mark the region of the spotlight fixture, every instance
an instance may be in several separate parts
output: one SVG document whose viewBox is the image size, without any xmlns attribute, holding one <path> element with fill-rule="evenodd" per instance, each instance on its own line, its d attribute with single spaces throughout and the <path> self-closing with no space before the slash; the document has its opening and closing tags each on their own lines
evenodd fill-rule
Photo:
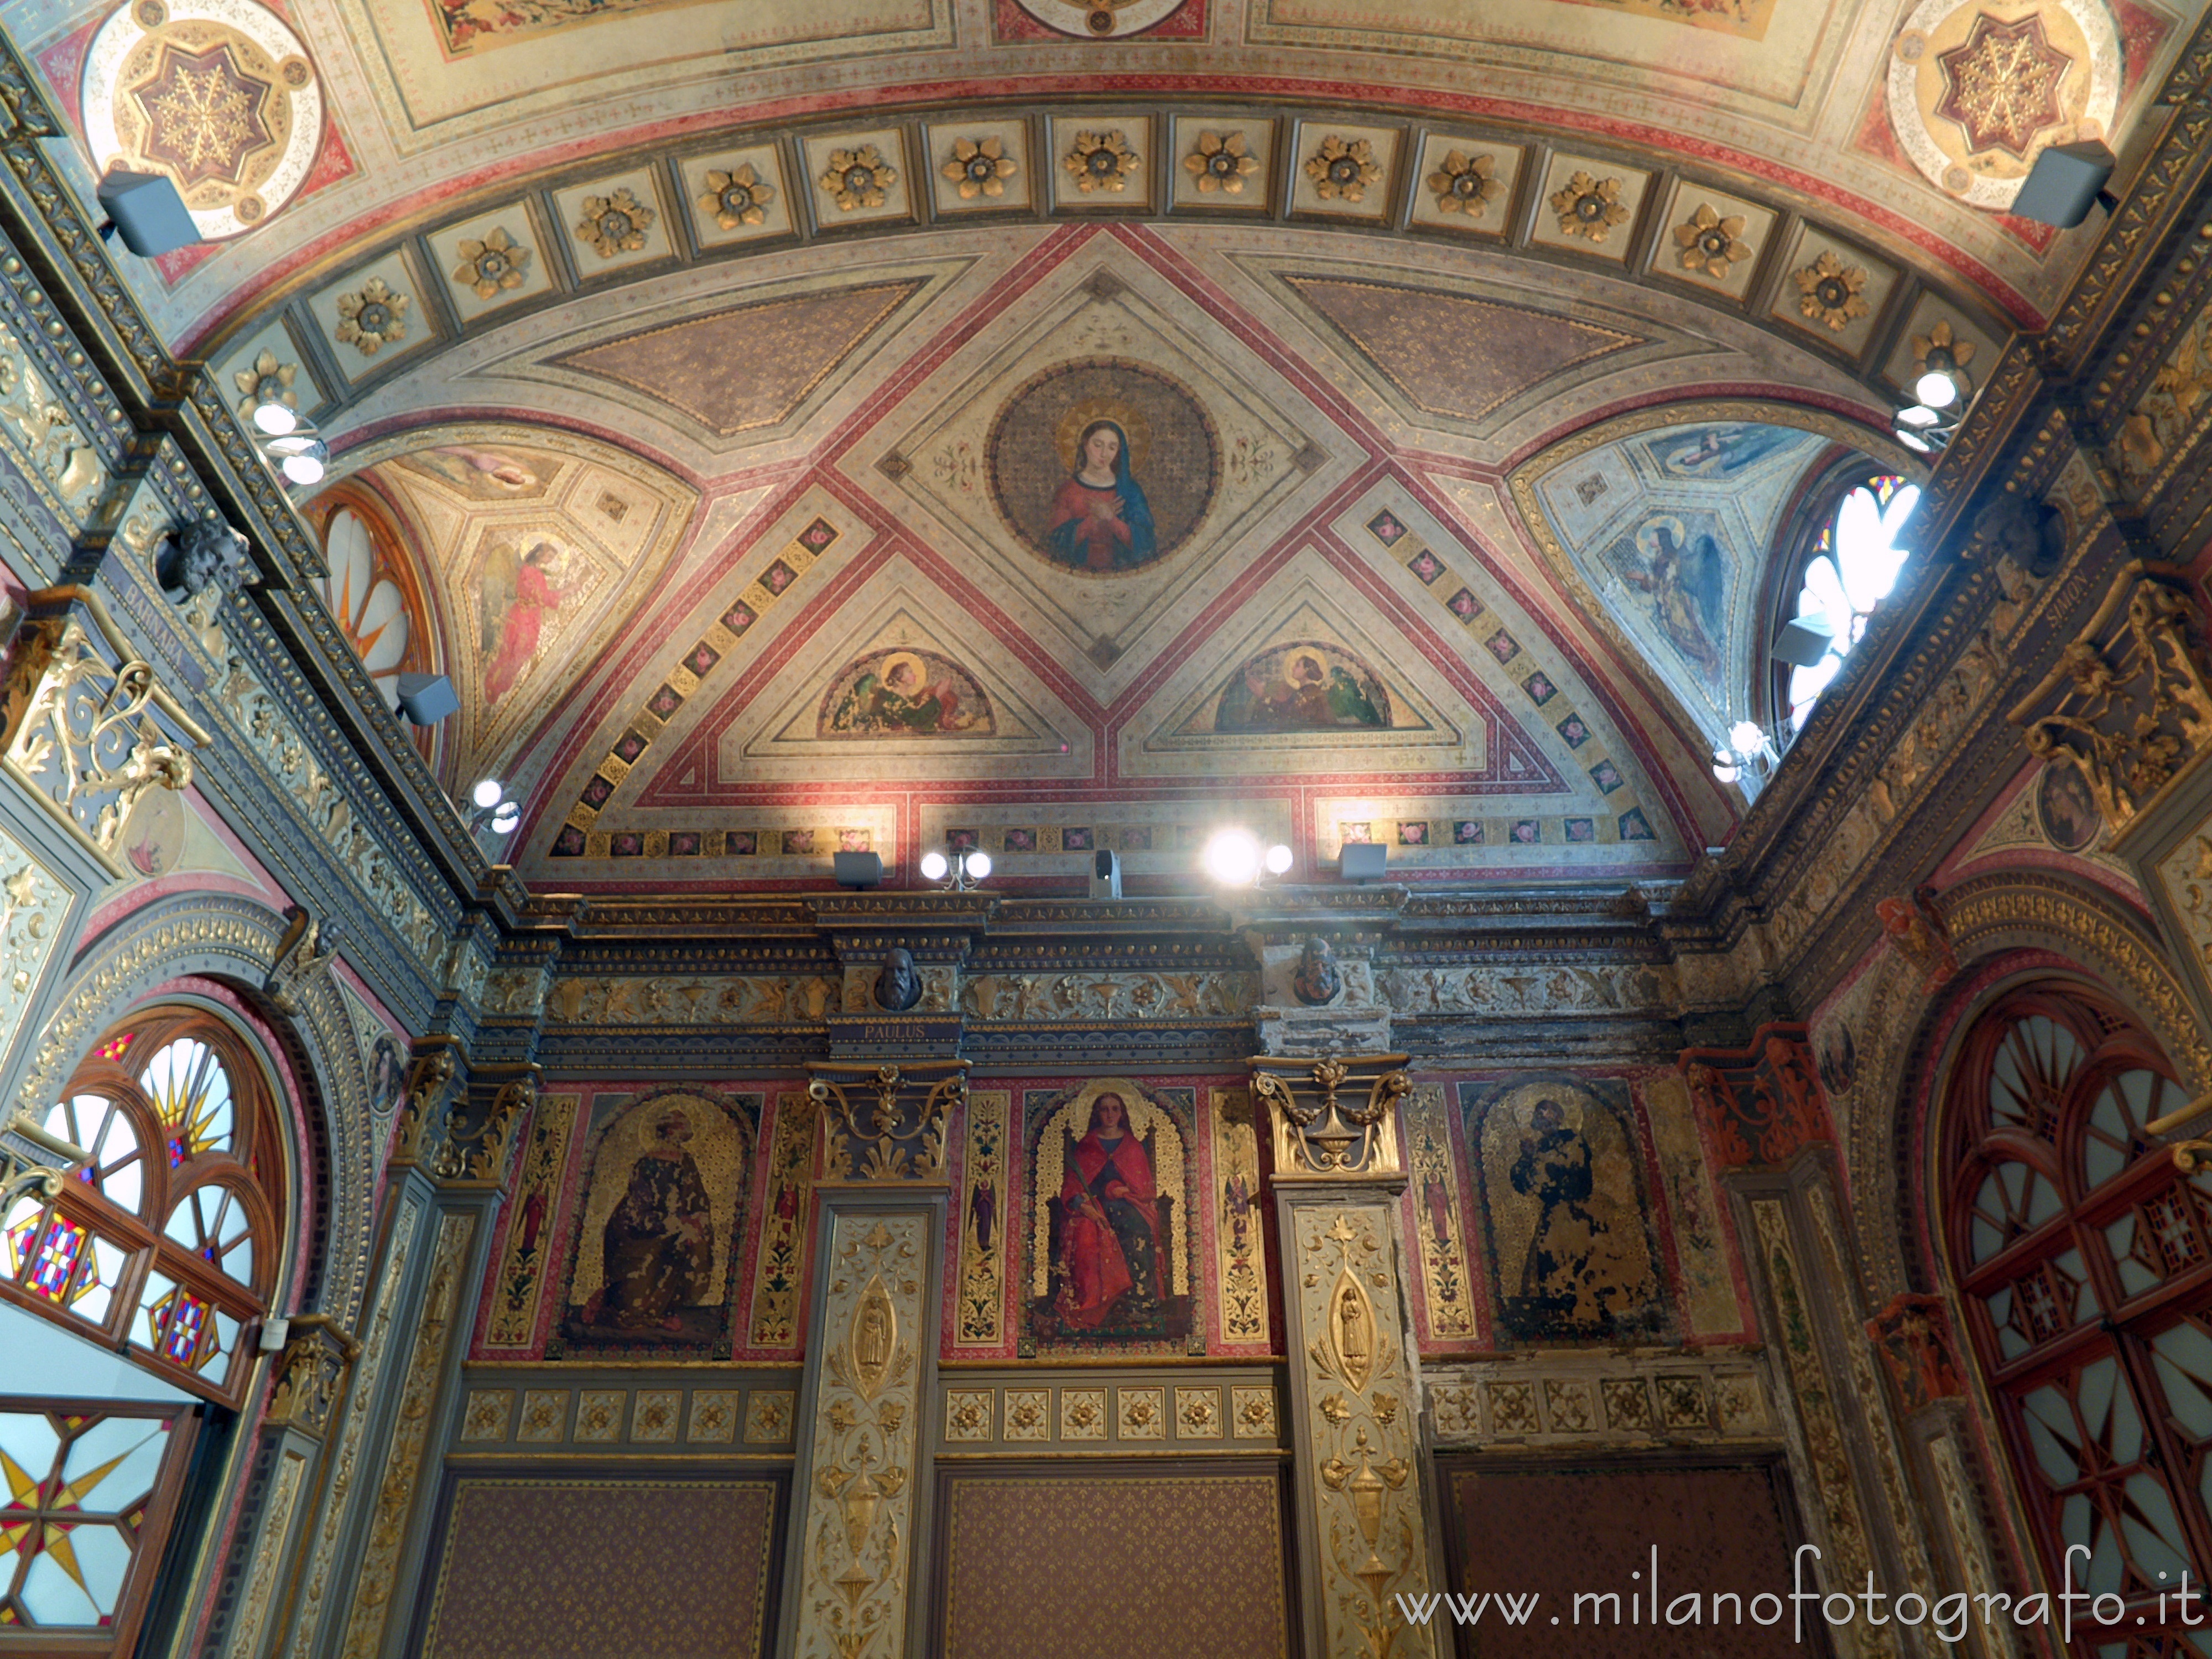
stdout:
<svg viewBox="0 0 2212 1659">
<path fill-rule="evenodd" d="M 1927 352 L 1914 388 L 1920 403 L 1933 410 L 1943 410 L 1960 402 L 1971 388 L 1971 383 L 1950 347 L 1933 344 Z"/>
<path fill-rule="evenodd" d="M 471 792 L 471 802 L 477 809 L 488 811 L 496 807 L 504 797 L 504 787 L 496 779 L 486 778 L 477 782 Z"/>
<path fill-rule="evenodd" d="M 289 435 L 298 428 L 301 420 L 296 410 L 283 403 L 271 400 L 258 403 L 252 408 L 251 419 L 259 432 L 275 437 Z"/>
<path fill-rule="evenodd" d="M 495 836 L 507 836 L 519 826 L 521 815 L 520 804 L 507 797 L 503 785 L 495 778 L 484 778 L 474 785 L 471 793 L 472 809 L 466 816 L 471 831 L 489 828 Z"/>
<path fill-rule="evenodd" d="M 309 423 L 301 420 L 289 433 L 260 439 L 259 447 L 290 485 L 308 486 L 320 483 L 326 474 L 329 453 L 327 445 Z"/>
<path fill-rule="evenodd" d="M 921 856 L 918 870 L 926 880 L 945 884 L 951 891 L 966 891 L 989 877 L 994 865 L 988 854 L 977 849 L 957 848 L 948 854 L 933 849 Z"/>
<path fill-rule="evenodd" d="M 1963 392 L 1971 390 L 1960 372 L 1955 383 L 1950 377 L 1956 370 L 1939 374 L 1933 369 L 1921 379 L 1917 390 L 1924 399 L 1930 392 L 1948 388 L 1952 396 L 1942 404 L 1925 401 L 1900 408 L 1893 417 L 1893 436 L 1903 446 L 1918 454 L 1932 456 L 1942 453 L 1956 432 L 1963 413 Z"/>
<path fill-rule="evenodd" d="M 1256 836 L 1241 827 L 1219 830 L 1208 842 L 1201 855 L 1202 866 L 1212 878 L 1221 884 L 1233 886 L 1257 886 L 1268 876 L 1279 876 L 1288 872 L 1293 860 L 1290 848 L 1279 843 L 1263 847 Z"/>
<path fill-rule="evenodd" d="M 1712 770 L 1717 781 L 1723 784 L 1742 781 L 1747 793 L 1755 793 L 1766 769 L 1779 760 L 1779 754 L 1765 729 L 1756 722 L 1747 720 L 1736 722 L 1729 729 L 1727 744 L 1714 750 Z"/>
</svg>

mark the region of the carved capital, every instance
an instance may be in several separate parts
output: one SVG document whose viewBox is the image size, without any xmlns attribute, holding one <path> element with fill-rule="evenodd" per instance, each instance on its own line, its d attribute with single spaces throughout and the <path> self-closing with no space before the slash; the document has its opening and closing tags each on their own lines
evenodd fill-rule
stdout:
<svg viewBox="0 0 2212 1659">
<path fill-rule="evenodd" d="M 1405 1179 L 1395 1105 L 1411 1087 L 1402 1054 L 1325 1057 L 1318 1060 L 1255 1057 L 1249 1061 L 1255 1099 L 1266 1103 L 1273 1127 L 1274 1179 L 1370 1177 L 1401 1182 Z"/>
<path fill-rule="evenodd" d="M 459 1050 L 442 1042 L 417 1050 L 407 1077 L 404 1103 L 398 1117 L 390 1164 L 394 1167 L 412 1166 L 423 1161 L 433 1126 L 442 1124 L 444 1103 L 459 1071 Z"/>
<path fill-rule="evenodd" d="M 280 940 L 274 962 L 264 981 L 264 991 L 280 1010 L 293 1016 L 301 1012 L 297 995 L 305 984 L 326 969 L 343 946 L 343 930 L 337 924 L 313 917 L 304 907 L 295 905 L 286 909 L 286 931 Z"/>
<path fill-rule="evenodd" d="M 434 1172 L 443 1185 L 501 1188 L 506 1182 L 511 1147 L 518 1127 L 536 1103 L 538 1085 L 534 1066 L 531 1072 L 501 1083 L 479 1115 L 473 1100 L 465 1096 L 454 1103 L 445 1117 L 445 1143 L 434 1166 Z"/>
<path fill-rule="evenodd" d="M 859 1062 L 809 1062 L 809 1095 L 820 1107 L 823 1184 L 933 1184 L 945 1182 L 945 1127 L 951 1107 L 966 1098 L 968 1060 L 954 1060 L 875 1064 Z"/>
<path fill-rule="evenodd" d="M 2118 844 L 2131 827 L 2193 767 L 2212 740 L 2212 693 L 2196 637 L 2198 622 L 2185 573 L 2174 566 L 2136 559 L 2121 567 L 2103 604 L 2081 634 L 2065 647 L 2051 674 L 2009 714 L 2031 752 L 2052 763 L 2072 765 L 2082 773 Z"/>
<path fill-rule="evenodd" d="M 327 1428 L 334 1403 L 361 1346 L 352 1335 L 327 1316 L 311 1313 L 290 1319 L 285 1345 L 276 1370 L 276 1381 L 265 1421 L 270 1426 L 295 1428 L 319 1438 Z"/>
<path fill-rule="evenodd" d="M 1698 1049 L 1684 1052 L 1680 1062 L 1716 1162 L 1723 1168 L 1783 1165 L 1806 1145 L 1834 1141 L 1835 1133 L 1805 1026 L 1799 1023 L 1759 1027 L 1748 1048 L 1741 1050 Z"/>
</svg>

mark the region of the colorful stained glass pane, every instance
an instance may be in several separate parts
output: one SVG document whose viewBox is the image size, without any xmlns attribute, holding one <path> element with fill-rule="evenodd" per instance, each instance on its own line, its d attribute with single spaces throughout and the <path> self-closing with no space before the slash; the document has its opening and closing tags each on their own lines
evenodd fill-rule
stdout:
<svg viewBox="0 0 2212 1659">
<path fill-rule="evenodd" d="M 140 1525 L 168 1446 L 173 1419 L 100 1414 L 67 1417 L 27 1413 L 0 1413 L 0 1471 L 8 1485 L 8 1504 L 0 1511 L 0 1583 L 16 1583 L 12 1622 L 54 1629 L 96 1628 L 109 1622 L 118 1607 L 137 1552 Z"/>
<path fill-rule="evenodd" d="M 104 1095 L 83 1093 L 56 1104 L 48 1113 L 45 1127 L 50 1132 L 88 1151 L 90 1160 L 76 1168 L 76 1176 L 121 1206 L 134 1211 L 138 1207 L 143 1185 L 139 1149 L 127 1109 Z"/>
<path fill-rule="evenodd" d="M 33 1252 L 23 1281 L 27 1288 L 52 1301 L 64 1301 L 70 1287 L 70 1280 L 88 1238 L 84 1228 L 58 1214 L 51 1216 Z"/>
<path fill-rule="evenodd" d="M 4 1248 L 9 1278 L 21 1278 L 33 1252 L 44 1207 L 39 1200 L 27 1196 L 17 1199 L 9 1210 L 4 1224 L 0 1222 L 0 1248 Z"/>
<path fill-rule="evenodd" d="M 206 1043 L 183 1037 L 160 1048 L 140 1076 L 140 1084 L 155 1102 L 167 1131 L 171 1167 L 206 1151 L 228 1151 L 232 1139 L 234 1114 L 231 1081 L 217 1054 Z"/>
<path fill-rule="evenodd" d="M 125 1032 L 100 1045 L 94 1052 L 101 1059 L 112 1061 L 120 1060 L 133 1042 L 135 1034 Z"/>
</svg>

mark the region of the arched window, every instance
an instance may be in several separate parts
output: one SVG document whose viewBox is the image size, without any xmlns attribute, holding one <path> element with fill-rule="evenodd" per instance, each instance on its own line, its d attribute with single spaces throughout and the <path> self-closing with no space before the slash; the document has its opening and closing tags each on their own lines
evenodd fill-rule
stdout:
<svg viewBox="0 0 2212 1659">
<path fill-rule="evenodd" d="M 2201 1598 L 2181 1617 L 2181 1573 L 2203 1589 L 2212 1541 L 2212 1173 L 2185 1178 L 2142 1127 L 2189 1101 L 2160 1048 L 2116 1006 L 2083 988 L 2052 986 L 2013 992 L 1978 1019 L 1965 1040 L 1948 1101 L 1942 1223 L 1971 1335 L 2001 1418 L 2043 1565 L 2053 1586 L 2064 1578 L 2069 1547 L 2087 1549 L 2072 1559 L 2074 1584 L 2124 1598 L 2124 1631 L 2077 1622 L 2076 1652 L 2117 1659 L 2212 1652 L 2212 1628 L 2200 1629 L 2212 1610 Z"/>
<path fill-rule="evenodd" d="M 1791 733 L 1802 729 L 1813 707 L 1862 637 L 1875 605 L 1892 590 L 1909 553 L 1897 544 L 1897 535 L 1919 500 L 1920 489 L 1898 476 L 1881 473 L 1847 490 L 1827 519 L 1810 550 L 1791 617 L 1805 618 L 1814 632 L 1826 631 L 1827 650 L 1813 663 L 1791 669 L 1785 696 Z"/>
<path fill-rule="evenodd" d="M 426 610 L 408 558 L 400 550 L 400 538 L 367 494 L 343 484 L 318 498 L 312 511 L 319 517 L 328 575 L 311 583 L 370 676 L 388 708 L 398 709 L 398 678 L 403 672 L 432 672 L 434 655 Z"/>
<path fill-rule="evenodd" d="M 225 1020 L 197 1008 L 147 1010 L 107 1034 L 78 1067 L 42 1127 L 88 1152 L 56 1200 L 21 1197 L 0 1220 L 0 1293 L 131 1356 L 188 1391 L 236 1406 L 250 1369 L 246 1337 L 268 1310 L 282 1249 L 284 1147 L 264 1074 L 248 1045 Z"/>
</svg>

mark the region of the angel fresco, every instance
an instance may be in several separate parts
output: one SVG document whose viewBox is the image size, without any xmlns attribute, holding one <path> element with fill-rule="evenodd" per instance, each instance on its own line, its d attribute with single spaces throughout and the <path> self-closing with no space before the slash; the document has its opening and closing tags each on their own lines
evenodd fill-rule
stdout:
<svg viewBox="0 0 2212 1659">
<path fill-rule="evenodd" d="M 1054 559 L 1073 568 L 1098 573 L 1132 568 L 1149 562 L 1158 551 L 1153 518 L 1144 491 L 1133 477 L 1127 436 L 1120 423 L 1103 419 L 1091 421 L 1079 435 L 1074 472 L 1054 494 L 1046 536 Z"/>
<path fill-rule="evenodd" d="M 1224 690 L 1215 714 L 1214 731 L 1223 732 L 1316 732 L 1351 729 L 1385 729 L 1391 724 L 1389 695 L 1372 670 L 1349 653 L 1315 644 L 1272 649 L 1249 660 Z"/>
<path fill-rule="evenodd" d="M 547 613 L 560 607 L 562 598 L 556 585 L 561 550 L 540 538 L 519 553 L 513 543 L 497 542 L 487 550 L 480 570 L 478 600 L 484 703 L 496 703 L 520 679 L 538 650 Z"/>
<path fill-rule="evenodd" d="M 988 700 L 967 674 L 945 660 L 914 650 L 895 650 L 872 655 L 848 666 L 834 681 L 822 707 L 817 729 L 821 737 L 914 738 L 952 735 L 989 735 L 995 723 Z"/>
<path fill-rule="evenodd" d="M 1650 441 L 1649 451 L 1659 462 L 1662 471 L 1670 478 L 1730 478 L 1773 455 L 1807 442 L 1805 434 L 1790 428 L 1753 423 L 1727 423 L 1676 429 Z"/>
<path fill-rule="evenodd" d="M 1723 682 L 1725 671 L 1723 643 L 1729 570 L 1726 558 L 1711 533 L 1691 534 L 1679 517 L 1663 514 L 1647 520 L 1635 533 L 1632 551 L 1616 544 L 1613 561 L 1624 583 L 1648 597 L 1650 612 L 1668 641 L 1711 682 Z"/>
</svg>

